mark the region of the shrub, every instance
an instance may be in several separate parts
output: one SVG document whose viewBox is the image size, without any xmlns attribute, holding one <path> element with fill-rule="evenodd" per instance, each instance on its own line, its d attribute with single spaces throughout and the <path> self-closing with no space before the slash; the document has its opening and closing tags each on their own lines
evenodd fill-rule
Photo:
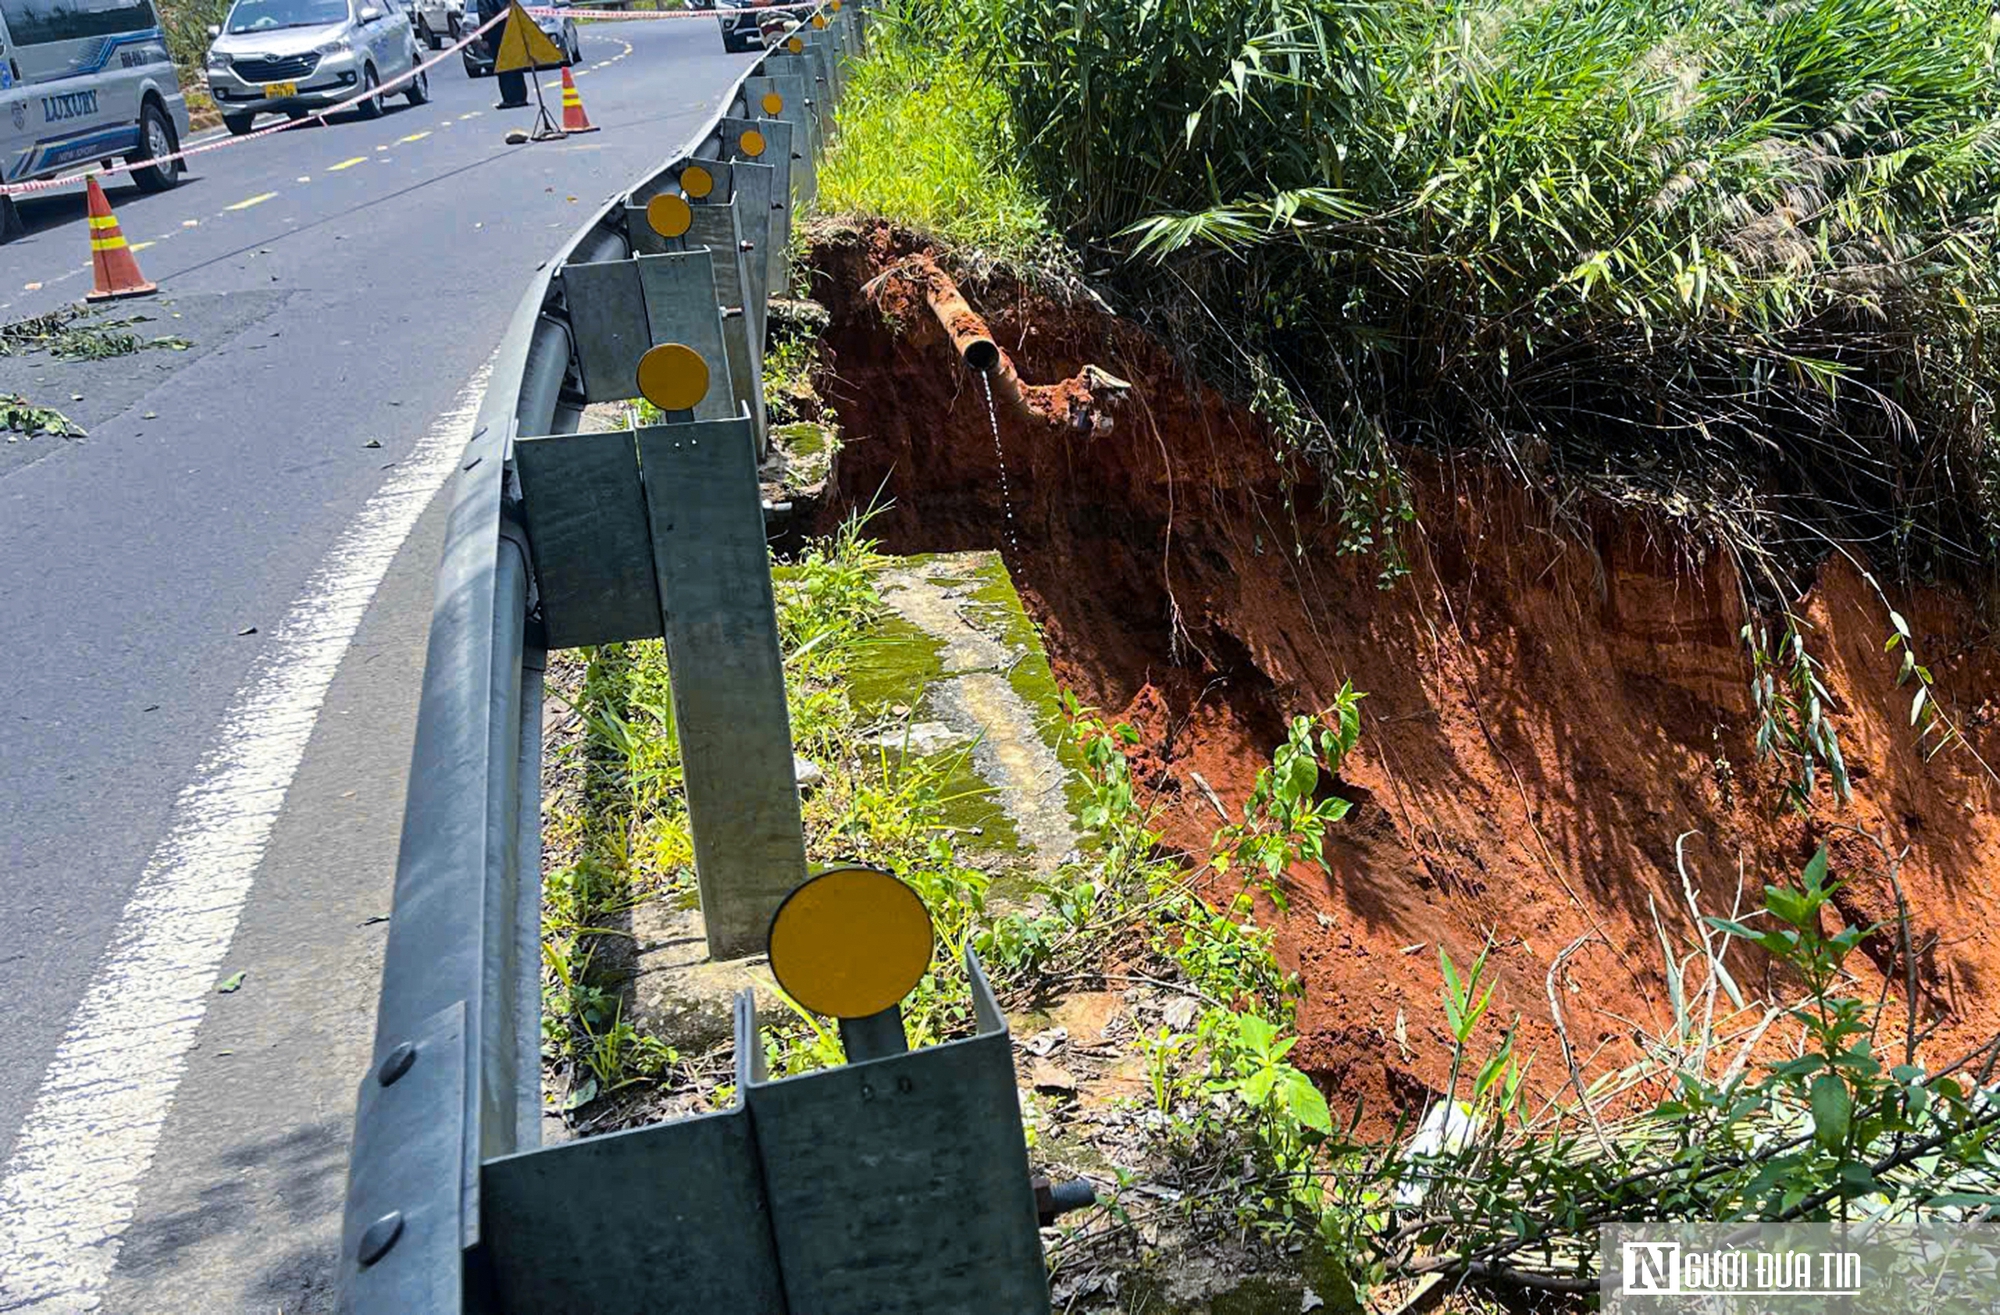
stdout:
<svg viewBox="0 0 2000 1315">
<path fill-rule="evenodd" d="M 1245 6 L 1221 0 L 1073 0 L 1023 7 L 978 0 L 924 0 L 963 25 L 1007 98 L 1024 165 L 1072 241 L 1149 258 L 1124 268 L 1127 288 L 1202 346 L 1203 365 L 1250 397 L 1268 370 L 1299 399 L 1326 487 L 1381 480 L 1383 440 L 1486 445 L 1532 479 L 1555 473 L 1646 496 L 1731 534 L 1754 566 L 1771 550 L 1825 551 L 1815 533 L 1868 544 L 1906 568 L 1993 562 L 1991 386 L 1980 348 L 2000 300 L 1995 260 L 1995 19 L 1974 0 L 1679 0 L 1655 5 L 1622 0 L 1269 0 Z"/>
</svg>

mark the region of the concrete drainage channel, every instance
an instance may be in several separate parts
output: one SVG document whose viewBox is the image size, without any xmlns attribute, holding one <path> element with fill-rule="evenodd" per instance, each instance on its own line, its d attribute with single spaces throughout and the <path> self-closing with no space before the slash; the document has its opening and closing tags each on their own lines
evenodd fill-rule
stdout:
<svg viewBox="0 0 2000 1315">
<path fill-rule="evenodd" d="M 760 383 L 768 293 L 782 274 L 793 206 L 810 200 L 826 127 L 866 28 L 865 4 L 827 0 L 738 81 L 721 114 L 663 167 L 607 203 L 535 277 L 511 324 L 457 479 L 429 641 L 371 1071 L 361 1082 L 344 1223 L 340 1308 L 358 1315 L 532 1312 L 1044 1312 L 1049 1302 L 1005 1020 L 969 957 L 977 1029 L 971 1037 L 908 1052 L 893 995 L 839 1011 L 851 1063 L 782 1081 L 767 1081 L 755 1000 L 746 992 L 735 1005 L 736 1097 L 725 1111 L 542 1148 L 539 815 L 542 673 L 548 650 L 664 635 L 672 677 L 710 959 L 763 954 L 782 907 L 818 970 L 854 950 L 814 933 L 793 892 L 870 888 L 866 871 L 807 878 L 757 468 L 769 445 Z M 581 434 L 585 406 L 645 396 L 665 417 L 658 425 Z"/>
</svg>

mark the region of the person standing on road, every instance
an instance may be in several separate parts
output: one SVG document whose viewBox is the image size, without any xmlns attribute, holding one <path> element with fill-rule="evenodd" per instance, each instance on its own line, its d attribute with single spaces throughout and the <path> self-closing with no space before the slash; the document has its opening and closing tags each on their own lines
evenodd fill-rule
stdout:
<svg viewBox="0 0 2000 1315">
<path fill-rule="evenodd" d="M 501 95 L 495 109 L 525 108 L 528 104 L 526 74 L 518 70 L 496 74 Z M 477 14 L 482 25 L 497 16 L 505 13 L 509 7 L 509 0 L 477 0 Z M 504 20 L 496 27 L 487 32 L 483 38 L 497 55 L 509 24 Z"/>
</svg>

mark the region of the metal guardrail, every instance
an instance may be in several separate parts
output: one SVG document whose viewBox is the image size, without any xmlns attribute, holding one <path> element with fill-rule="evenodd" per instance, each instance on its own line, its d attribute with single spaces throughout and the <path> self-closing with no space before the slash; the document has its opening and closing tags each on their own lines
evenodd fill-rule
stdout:
<svg viewBox="0 0 2000 1315">
<path fill-rule="evenodd" d="M 737 1005 L 737 1104 L 727 1112 L 541 1148 L 539 718 L 547 650 L 664 634 L 683 749 L 703 908 L 715 958 L 761 952 L 776 906 L 806 878 L 756 463 L 765 446 L 761 364 L 767 296 L 781 275 L 793 206 L 809 202 L 832 108 L 864 39 L 865 4 L 828 0 L 738 80 L 717 113 L 676 156 L 604 205 L 535 275 L 508 328 L 457 476 L 428 644 L 371 1068 L 360 1087 L 343 1230 L 340 1308 L 355 1315 L 520 1315 L 525 1312 L 1047 1312 L 1048 1300 L 1004 1018 L 972 961 L 976 1036 L 904 1054 L 893 1043 L 840 1068 L 768 1082 L 752 1002 Z M 638 360 L 669 342 L 694 349 L 709 388 L 655 426 L 609 434 L 577 433 L 587 403 L 640 395 Z"/>
</svg>

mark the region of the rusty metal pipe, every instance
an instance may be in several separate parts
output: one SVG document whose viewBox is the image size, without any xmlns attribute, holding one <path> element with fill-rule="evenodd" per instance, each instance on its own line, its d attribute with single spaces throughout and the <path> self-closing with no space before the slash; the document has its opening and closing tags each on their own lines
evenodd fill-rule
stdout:
<svg viewBox="0 0 2000 1315">
<path fill-rule="evenodd" d="M 1035 407 L 1030 399 L 1028 388 L 1018 376 L 1010 359 L 996 348 L 997 363 L 988 375 L 993 392 L 1005 403 L 1022 414 L 1040 421 L 1051 419 Z"/>
<path fill-rule="evenodd" d="M 1038 424 L 1067 428 L 1086 433 L 1108 433 L 1113 423 L 1109 412 L 1130 390 L 1129 384 L 1092 365 L 1073 378 L 1050 385 L 1029 385 L 1019 377 L 1008 354 L 997 344 L 984 320 L 971 308 L 950 277 L 927 257 L 919 256 L 871 283 L 866 290 L 873 295 L 886 279 L 895 277 L 922 289 L 926 302 L 964 365 L 988 378 L 994 394 L 1013 411 Z"/>
<path fill-rule="evenodd" d="M 1001 366 L 1004 356 L 983 320 L 970 307 L 949 277 L 933 266 L 924 272 L 924 287 L 928 305 L 946 332 L 959 356 L 968 367 L 980 373 L 990 374 Z"/>
<path fill-rule="evenodd" d="M 1006 353 L 997 345 L 983 319 L 972 310 L 951 279 L 932 264 L 919 273 L 928 304 L 965 366 L 986 376 L 996 397 L 1023 417 L 1041 424 L 1051 419 L 1033 406 L 1026 390 Z"/>
</svg>

